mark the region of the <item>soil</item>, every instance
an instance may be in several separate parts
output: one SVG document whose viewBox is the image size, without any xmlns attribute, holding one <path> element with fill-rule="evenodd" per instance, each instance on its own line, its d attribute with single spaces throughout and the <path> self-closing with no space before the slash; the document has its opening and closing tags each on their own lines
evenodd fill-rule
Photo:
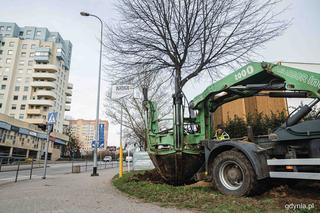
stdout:
<svg viewBox="0 0 320 213">
<path fill-rule="evenodd" d="M 267 198 L 270 198 L 276 202 L 278 206 L 283 208 L 285 205 L 292 204 L 309 204 L 313 205 L 318 209 L 320 206 L 320 182 L 310 181 L 298 181 L 295 183 L 290 180 L 286 181 L 280 180 L 282 182 L 278 181 L 278 184 L 272 183 L 273 187 L 261 195 L 252 198 L 259 200 Z M 143 173 L 138 173 L 133 175 L 130 179 L 132 181 L 145 181 L 157 184 L 166 183 L 161 177 L 155 168 L 154 170 L 147 171 Z M 201 187 L 211 187 L 211 183 L 203 181 L 199 181 L 189 185 L 190 187 L 194 186 Z M 290 187 L 289 188 L 288 183 L 290 183 Z"/>
</svg>

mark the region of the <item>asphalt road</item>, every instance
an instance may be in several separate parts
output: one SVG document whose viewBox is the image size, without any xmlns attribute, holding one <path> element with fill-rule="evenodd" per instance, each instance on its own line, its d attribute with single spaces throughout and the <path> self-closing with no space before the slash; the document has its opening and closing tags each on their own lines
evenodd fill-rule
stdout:
<svg viewBox="0 0 320 213">
<path fill-rule="evenodd" d="M 71 173 L 72 171 L 72 165 L 71 161 L 66 163 L 52 163 L 48 164 L 47 171 L 47 177 L 51 177 L 56 175 L 67 174 Z M 0 172 L 0 184 L 4 183 L 13 182 L 15 181 L 16 173 L 16 171 L 8 171 L 4 172 Z M 30 178 L 30 165 L 27 166 L 22 166 L 20 167 L 24 169 L 18 172 L 18 181 L 22 180 L 26 180 Z M 87 162 L 87 168 L 85 162 L 74 162 L 74 165 L 80 165 L 81 167 L 81 172 L 88 172 L 88 173 L 92 171 L 92 166 L 93 166 L 92 162 Z M 114 167 L 118 167 L 118 162 L 98 162 L 98 170 L 101 169 L 106 169 Z M 42 164 L 40 168 L 35 168 L 32 171 L 32 179 L 36 178 L 42 178 L 44 173 L 44 168 L 43 170 Z M 11 168 L 16 170 L 17 165 Z M 40 166 L 35 164 L 35 167 L 39 167 Z"/>
</svg>

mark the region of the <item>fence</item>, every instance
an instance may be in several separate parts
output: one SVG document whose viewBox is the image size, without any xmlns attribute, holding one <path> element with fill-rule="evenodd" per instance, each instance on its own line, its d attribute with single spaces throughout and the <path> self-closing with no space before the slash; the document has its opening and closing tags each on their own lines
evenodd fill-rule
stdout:
<svg viewBox="0 0 320 213">
<path fill-rule="evenodd" d="M 16 157 L 0 156 L 0 184 L 4 182 L 16 182 L 20 180 L 30 180 L 34 177 L 39 178 L 43 176 L 43 161 L 37 160 L 30 158 Z M 52 162 L 48 164 L 48 168 L 47 170 L 50 175 L 54 175 L 72 173 L 75 165 L 81 168 L 79 172 L 87 172 L 92 171 L 93 163 L 94 162 L 86 160 L 82 161 L 76 161 L 72 160 L 67 162 L 66 161 L 60 162 Z M 98 170 L 106 169 L 115 168 L 119 167 L 119 161 L 113 161 L 109 162 L 97 161 Z M 124 161 L 122 166 L 126 167 L 128 163 Z"/>
<path fill-rule="evenodd" d="M 93 162 L 91 161 L 85 160 L 84 162 L 78 161 L 72 161 L 71 170 L 72 172 L 74 166 L 80 166 L 80 172 L 86 172 L 91 171 L 91 170 L 93 166 Z M 103 162 L 105 161 L 99 161 L 98 160 L 97 165 L 98 170 L 111 168 L 115 168 L 119 167 L 119 161 Z M 129 166 L 128 165 L 128 164 L 125 160 L 123 163 L 123 167 Z"/>
</svg>

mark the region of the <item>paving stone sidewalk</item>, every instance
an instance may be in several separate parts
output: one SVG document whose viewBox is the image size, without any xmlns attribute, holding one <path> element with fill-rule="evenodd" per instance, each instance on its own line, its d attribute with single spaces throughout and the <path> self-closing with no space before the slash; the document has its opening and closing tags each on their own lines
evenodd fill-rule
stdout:
<svg viewBox="0 0 320 213">
<path fill-rule="evenodd" d="M 40 179 L 36 179 L 29 181 L 23 181 L 16 183 L 12 183 L 0 186 L 0 213 L 29 213 L 33 212 L 72 213 L 93 213 L 97 212 L 118 213 L 156 213 L 187 212 L 189 211 L 167 208 L 163 208 L 153 204 L 146 204 L 134 199 L 129 198 L 119 192 L 112 186 L 111 181 L 112 177 L 117 173 L 117 169 L 99 170 L 100 177 L 90 177 L 90 173 L 71 174 L 54 176 L 44 180 Z"/>
</svg>

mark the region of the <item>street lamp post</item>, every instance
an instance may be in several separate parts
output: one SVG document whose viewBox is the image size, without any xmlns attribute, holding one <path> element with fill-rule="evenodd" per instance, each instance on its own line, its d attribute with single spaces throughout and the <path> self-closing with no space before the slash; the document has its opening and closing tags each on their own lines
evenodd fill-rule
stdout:
<svg viewBox="0 0 320 213">
<path fill-rule="evenodd" d="M 93 169 L 93 173 L 90 175 L 92 176 L 96 176 L 100 175 L 97 172 L 97 147 L 99 143 L 99 115 L 100 97 L 100 90 L 101 74 L 101 70 L 102 52 L 102 46 L 103 28 L 103 23 L 101 19 L 97 16 L 86 12 L 80 12 L 80 15 L 83 16 L 91 16 L 97 18 L 100 22 L 101 26 L 100 35 L 100 47 L 99 66 L 98 87 L 97 97 L 96 116 L 96 137 L 94 149 L 93 162 L 94 160 Z"/>
</svg>

